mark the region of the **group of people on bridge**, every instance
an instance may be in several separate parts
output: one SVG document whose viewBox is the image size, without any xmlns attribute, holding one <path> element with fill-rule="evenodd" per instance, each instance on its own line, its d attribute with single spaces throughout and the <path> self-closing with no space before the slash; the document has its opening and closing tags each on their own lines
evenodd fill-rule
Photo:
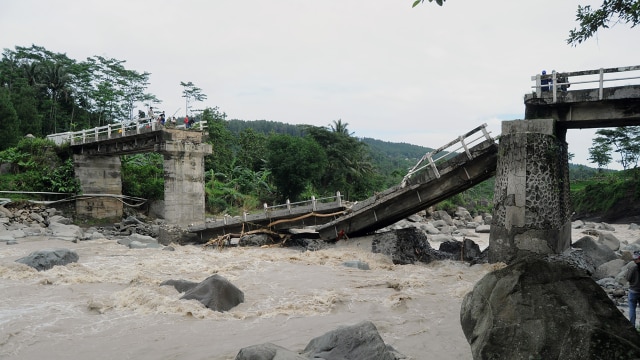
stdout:
<svg viewBox="0 0 640 360">
<path fill-rule="evenodd" d="M 156 115 L 154 111 L 154 108 L 150 106 L 148 111 L 147 116 L 151 121 L 155 121 L 159 124 L 163 126 L 176 128 L 177 124 L 177 120 L 175 116 L 173 116 L 167 119 L 164 111 Z M 194 118 L 190 118 L 186 115 L 183 120 L 185 128 L 191 128 L 195 122 Z M 145 114 L 141 111 L 141 115 Z"/>
<path fill-rule="evenodd" d="M 568 76 L 564 73 L 557 73 L 553 69 L 552 74 L 556 74 L 555 81 L 556 79 L 556 84 L 561 91 L 566 91 L 570 86 L 568 79 Z M 553 83 L 553 79 L 552 75 L 547 75 L 546 70 L 542 70 L 541 84 L 541 91 L 545 92 L 552 91 Z"/>
</svg>

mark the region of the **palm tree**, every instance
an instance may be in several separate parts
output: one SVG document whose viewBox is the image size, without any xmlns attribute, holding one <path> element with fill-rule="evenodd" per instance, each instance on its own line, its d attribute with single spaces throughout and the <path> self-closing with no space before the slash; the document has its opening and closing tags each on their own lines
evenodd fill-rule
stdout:
<svg viewBox="0 0 640 360">
<path fill-rule="evenodd" d="M 70 77 L 63 64 L 47 62 L 43 64 L 43 82 L 51 101 L 51 107 L 50 120 L 53 120 L 54 126 L 54 133 L 57 132 L 57 110 L 61 95 L 64 95 L 65 100 L 67 101 L 70 91 L 68 84 Z"/>
<path fill-rule="evenodd" d="M 333 125 L 330 125 L 331 131 L 335 133 L 339 133 L 344 135 L 349 136 L 353 135 L 353 133 L 349 133 L 348 128 L 347 130 L 348 123 L 343 123 L 341 119 L 339 119 L 333 121 Z"/>
</svg>

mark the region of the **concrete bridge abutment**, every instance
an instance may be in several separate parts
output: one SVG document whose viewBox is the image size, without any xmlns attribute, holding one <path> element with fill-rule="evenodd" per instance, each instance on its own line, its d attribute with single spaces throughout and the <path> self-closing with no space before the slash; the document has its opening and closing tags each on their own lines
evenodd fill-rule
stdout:
<svg viewBox="0 0 640 360">
<path fill-rule="evenodd" d="M 533 254 L 547 254 L 560 253 L 569 248 L 571 243 L 570 201 L 568 159 L 568 146 L 563 136 L 557 137 L 556 121 L 552 119 L 536 119 L 530 120 L 503 121 L 502 126 L 502 134 L 499 141 L 493 210 L 493 220 L 491 226 L 489 254 L 489 261 L 510 263 L 518 257 Z"/>
<path fill-rule="evenodd" d="M 164 217 L 167 222 L 180 225 L 186 225 L 205 222 L 204 162 L 204 156 L 212 152 L 211 144 L 199 144 L 174 141 L 164 141 L 161 152 L 164 157 Z"/>
<path fill-rule="evenodd" d="M 204 156 L 212 153 L 212 145 L 203 142 L 203 132 L 174 129 L 163 129 L 129 136 L 109 138 L 104 140 L 74 145 L 74 169 L 81 186 L 82 193 L 88 196 L 76 199 L 76 211 L 79 218 L 106 219 L 120 219 L 123 215 L 122 190 L 120 155 L 150 152 L 156 152 L 163 155 L 164 187 L 164 200 L 161 207 L 155 213 L 166 220 L 169 224 L 186 225 L 205 222 L 204 160 Z"/>
<path fill-rule="evenodd" d="M 123 205 L 122 200 L 116 197 L 100 196 L 90 196 L 93 194 L 122 195 L 121 166 L 120 156 L 91 156 L 79 154 L 73 154 L 75 176 L 79 180 L 83 193 L 88 196 L 82 198 L 76 199 L 76 213 L 79 218 L 84 219 L 108 219 L 112 218 L 117 219 L 121 218 L 123 214 Z"/>
</svg>

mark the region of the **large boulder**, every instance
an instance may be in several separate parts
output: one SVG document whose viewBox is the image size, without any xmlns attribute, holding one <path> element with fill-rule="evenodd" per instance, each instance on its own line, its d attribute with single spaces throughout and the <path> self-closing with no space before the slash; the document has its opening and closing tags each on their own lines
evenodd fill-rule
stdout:
<svg viewBox="0 0 640 360">
<path fill-rule="evenodd" d="M 199 301 L 208 308 L 213 310 L 222 312 L 227 311 L 241 303 L 244 302 L 244 293 L 222 276 L 216 274 L 209 277 L 187 291 L 181 298 L 186 300 L 195 299 Z"/>
<path fill-rule="evenodd" d="M 596 267 L 591 257 L 588 256 L 582 249 L 576 248 L 569 248 L 559 254 L 547 254 L 542 258 L 546 261 L 553 262 L 559 262 L 573 267 L 585 272 L 587 275 L 591 276 L 595 275 Z"/>
<path fill-rule="evenodd" d="M 22 263 L 34 268 L 39 271 L 42 271 L 50 269 L 57 265 L 65 265 L 73 262 L 77 262 L 79 258 L 78 254 L 72 250 L 64 248 L 59 248 L 57 249 L 43 249 L 31 253 L 27 256 L 16 260 L 16 262 Z"/>
<path fill-rule="evenodd" d="M 158 243 L 167 246 L 172 243 L 179 244 L 183 244 L 193 242 L 198 242 L 199 240 L 198 234 L 189 232 L 176 225 L 166 225 L 159 227 L 157 239 Z"/>
<path fill-rule="evenodd" d="M 263 344 L 255 345 L 244 348 L 242 348 L 236 356 L 234 360 L 304 360 L 308 358 L 286 349 L 280 346 L 270 343 L 265 343 Z"/>
<path fill-rule="evenodd" d="M 132 249 L 156 248 L 160 248 L 161 246 L 156 239 L 150 236 L 134 233 L 128 236 L 117 240 L 118 244 L 124 245 Z"/>
<path fill-rule="evenodd" d="M 470 261 L 478 259 L 482 256 L 482 252 L 477 244 L 472 240 L 464 238 L 462 242 L 457 240 L 453 240 L 442 242 L 438 250 L 445 253 L 451 254 L 452 259 L 456 258 L 459 260 Z"/>
<path fill-rule="evenodd" d="M 259 247 L 267 245 L 271 245 L 275 243 L 273 239 L 270 235 L 266 234 L 251 234 L 247 235 L 244 235 L 239 238 L 238 246 L 255 246 Z"/>
<path fill-rule="evenodd" d="M 559 262 L 549 262 L 533 257 L 528 257 L 519 260 L 509 266 L 486 275 L 463 300 L 461 311 L 461 323 L 463 331 L 470 345 L 474 359 L 561 359 L 565 360 L 604 359 L 631 359 L 640 358 L 640 336 L 599 285 L 582 270 Z"/>
<path fill-rule="evenodd" d="M 614 259 L 599 266 L 593 275 L 593 278 L 596 280 L 607 278 L 613 278 L 620 273 L 621 269 L 628 263 L 622 259 Z"/>
<path fill-rule="evenodd" d="M 606 246 L 613 251 L 617 251 L 620 249 L 621 243 L 620 241 L 612 232 L 608 231 L 600 231 L 600 233 L 598 239 L 598 243 Z"/>
<path fill-rule="evenodd" d="M 79 226 L 75 225 L 70 225 L 64 224 L 57 222 L 51 222 L 48 227 L 49 231 L 54 238 L 63 240 L 72 241 L 77 241 L 83 237 L 83 231 Z"/>
<path fill-rule="evenodd" d="M 398 352 L 392 347 L 385 344 L 373 323 L 369 321 L 364 321 L 354 325 L 341 327 L 311 340 L 301 354 L 296 353 L 274 344 L 268 343 L 246 347 L 240 350 L 234 360 L 298 360 L 307 359 L 340 360 L 350 359 L 357 360 L 367 360 L 371 359 L 380 360 L 392 360 L 405 359 L 406 357 Z"/>
<path fill-rule="evenodd" d="M 374 324 L 369 321 L 364 321 L 357 324 L 350 326 L 341 327 L 311 340 L 304 350 L 302 354 L 311 359 L 338 360 L 353 359 L 395 360 L 405 358 L 394 350 L 391 346 L 385 345 Z"/>
<path fill-rule="evenodd" d="M 572 247 L 582 249 L 585 255 L 589 257 L 593 262 L 593 264 L 596 268 L 601 265 L 609 261 L 613 260 L 617 258 L 615 252 L 605 245 L 597 242 L 590 236 L 585 236 L 573 243 Z"/>
<path fill-rule="evenodd" d="M 468 210 L 462 207 L 458 207 L 456 211 L 455 212 L 455 216 L 456 216 L 463 220 L 467 222 L 469 222 L 473 221 L 473 217 L 471 215 Z"/>
<path fill-rule="evenodd" d="M 445 224 L 452 226 L 454 224 L 452 218 L 446 211 L 442 210 L 438 210 L 432 213 L 432 217 L 434 221 L 442 220 Z"/>
<path fill-rule="evenodd" d="M 431 223 L 430 222 L 428 223 L 421 224 L 417 227 L 420 229 L 424 231 L 425 233 L 433 235 L 442 233 L 442 232 Z"/>
<path fill-rule="evenodd" d="M 432 249 L 424 232 L 419 229 L 413 228 L 406 228 L 393 231 L 377 234 L 374 237 L 372 241 L 372 252 L 377 253 L 382 253 L 390 256 L 394 264 L 413 264 L 417 262 L 429 263 L 435 260 L 439 260 L 451 258 L 456 258 L 448 254 Z"/>
</svg>

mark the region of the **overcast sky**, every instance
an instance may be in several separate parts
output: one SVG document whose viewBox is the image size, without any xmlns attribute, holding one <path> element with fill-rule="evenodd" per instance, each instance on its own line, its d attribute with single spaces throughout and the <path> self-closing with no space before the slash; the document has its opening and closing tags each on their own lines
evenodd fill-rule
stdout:
<svg viewBox="0 0 640 360">
<path fill-rule="evenodd" d="M 496 1 L 448 0 L 443 7 L 428 2 L 415 8 L 411 7 L 413 0 L 180 0 L 141 1 L 137 0 L 1 0 L 0 5 L 0 49 L 37 45 L 79 61 L 98 55 L 125 61 L 125 68 L 151 73 L 149 91 L 163 101 L 159 108 L 170 115 L 184 116 L 185 108 L 180 82 L 193 82 L 209 99 L 193 108 L 218 106 L 231 119 L 272 121 L 325 126 L 340 118 L 356 136 L 437 148 L 485 122 L 494 136 L 500 135 L 502 121 L 524 118 L 523 95 L 531 91 L 531 76 L 543 70 L 574 71 L 623 66 L 640 65 L 640 30 L 618 24 L 575 48 L 565 44 L 570 30 L 577 26 L 575 16 L 578 4 L 599 7 L 601 1 L 578 0 Z M 568 135 L 569 151 L 575 154 L 574 162 L 594 166 L 586 161 L 594 130 L 571 130 Z"/>
</svg>

